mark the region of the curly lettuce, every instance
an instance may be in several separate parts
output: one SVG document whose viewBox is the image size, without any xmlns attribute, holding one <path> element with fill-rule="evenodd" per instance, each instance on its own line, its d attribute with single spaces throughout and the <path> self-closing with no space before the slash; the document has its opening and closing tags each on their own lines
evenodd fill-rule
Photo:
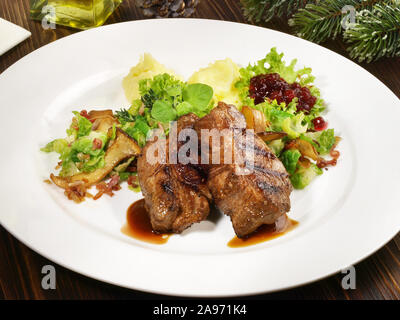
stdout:
<svg viewBox="0 0 400 320">
<path fill-rule="evenodd" d="M 208 85 L 197 83 L 187 84 L 175 78 L 171 75 L 165 73 L 156 76 L 151 79 L 144 79 L 139 82 L 139 91 L 142 99 L 133 101 L 132 105 L 128 110 L 122 109 L 116 112 L 116 115 L 122 125 L 122 129 L 139 143 L 140 146 L 144 146 L 146 138 L 153 129 L 163 127 L 165 132 L 168 133 L 168 126 L 169 122 L 174 121 L 186 114 L 193 113 L 200 117 L 206 115 L 211 109 L 213 105 L 212 99 L 213 95 L 213 89 Z"/>
</svg>

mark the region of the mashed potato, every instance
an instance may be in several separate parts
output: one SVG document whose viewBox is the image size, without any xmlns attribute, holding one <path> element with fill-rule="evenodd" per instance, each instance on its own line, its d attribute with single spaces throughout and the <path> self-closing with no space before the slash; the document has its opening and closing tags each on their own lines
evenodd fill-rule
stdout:
<svg viewBox="0 0 400 320">
<path fill-rule="evenodd" d="M 207 67 L 201 69 L 193 74 L 187 83 L 201 83 L 206 84 L 212 87 L 214 92 L 214 98 L 215 103 L 221 101 L 241 107 L 238 90 L 234 86 L 235 82 L 240 78 L 239 67 L 230 59 L 228 58 L 224 60 L 219 60 L 212 63 Z M 140 99 L 139 86 L 139 81 L 148 78 L 152 78 L 156 75 L 166 73 L 173 75 L 178 79 L 182 80 L 182 78 L 176 75 L 173 71 L 168 69 L 152 57 L 150 53 L 145 53 L 140 59 L 139 63 L 136 66 L 132 67 L 129 73 L 123 80 L 123 86 L 127 100 L 131 102 L 136 99 Z"/>
<path fill-rule="evenodd" d="M 188 81 L 190 83 L 201 83 L 206 84 L 212 87 L 214 91 L 214 99 L 215 103 L 222 101 L 227 103 L 236 105 L 239 109 L 241 107 L 238 90 L 234 86 L 235 82 L 240 78 L 239 67 L 230 59 L 228 58 L 224 60 L 219 60 L 212 63 L 207 67 L 201 69 L 193 74 Z"/>
<path fill-rule="evenodd" d="M 136 99 L 140 99 L 139 86 L 139 81 L 148 78 L 152 78 L 156 75 L 166 73 L 174 75 L 179 79 L 172 70 L 167 69 L 166 67 L 153 58 L 151 54 L 145 53 L 140 59 L 139 63 L 135 66 L 131 68 L 130 72 L 123 80 L 123 86 L 127 100 L 131 102 Z"/>
</svg>

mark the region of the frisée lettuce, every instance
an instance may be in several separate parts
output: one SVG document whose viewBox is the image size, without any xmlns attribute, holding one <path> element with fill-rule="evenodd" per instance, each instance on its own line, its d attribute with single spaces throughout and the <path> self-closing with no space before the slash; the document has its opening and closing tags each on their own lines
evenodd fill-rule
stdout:
<svg viewBox="0 0 400 320">
<path fill-rule="evenodd" d="M 275 47 L 261 60 L 240 69 L 240 78 L 234 86 L 238 89 L 242 105 L 258 110 L 264 113 L 267 124 L 267 131 L 284 132 L 286 137 L 277 141 L 267 142 L 271 149 L 280 159 L 289 173 L 293 186 L 298 189 L 303 189 L 317 176 L 323 173 L 322 168 L 329 164 L 334 165 L 336 160 L 330 162 L 324 161 L 323 156 L 329 155 L 339 140 L 335 135 L 334 129 L 327 129 L 324 125 L 328 125 L 321 116 L 325 108 L 325 102 L 321 99 L 319 89 L 313 85 L 315 78 L 312 74 L 312 69 L 307 67 L 296 69 L 297 59 L 292 60 L 288 65 L 283 59 L 283 53 L 278 53 Z M 273 90 L 265 92 L 268 94 L 260 103 L 259 96 L 255 99 L 251 92 L 250 84 L 255 85 L 256 81 L 262 81 L 261 90 Z M 304 89 L 308 98 L 313 103 L 312 107 L 301 105 L 299 100 L 302 96 Z M 289 98 L 285 100 L 282 95 L 287 93 Z M 286 82 L 285 87 L 280 87 L 280 84 Z M 301 143 L 293 142 L 301 138 Z M 259 89 L 252 89 L 257 94 Z M 293 150 L 293 145 L 300 148 Z M 276 85 L 272 82 L 276 78 Z M 301 161 L 304 157 L 308 161 Z M 309 160 L 316 161 L 309 164 Z M 312 154 L 312 159 L 307 158 Z M 262 87 L 272 84 L 270 87 Z M 274 98 L 276 95 L 279 99 Z"/>
</svg>

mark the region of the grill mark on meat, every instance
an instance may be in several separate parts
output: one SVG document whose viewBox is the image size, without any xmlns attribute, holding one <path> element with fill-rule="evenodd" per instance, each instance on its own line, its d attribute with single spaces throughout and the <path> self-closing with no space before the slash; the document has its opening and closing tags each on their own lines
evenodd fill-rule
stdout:
<svg viewBox="0 0 400 320">
<path fill-rule="evenodd" d="M 247 169 L 261 172 L 265 174 L 275 176 L 273 177 L 285 178 L 289 176 L 287 172 L 282 172 L 273 170 L 263 167 L 245 162 L 245 166 Z"/>
<path fill-rule="evenodd" d="M 161 183 L 161 185 L 164 191 L 171 195 L 173 195 L 174 194 L 173 189 L 170 183 L 168 182 L 165 182 Z"/>
<path fill-rule="evenodd" d="M 288 174 L 280 161 L 271 151 L 264 141 L 253 133 L 246 131 L 246 124 L 244 116 L 234 106 L 230 106 L 220 102 L 210 113 L 195 123 L 194 127 L 198 134 L 204 129 L 236 130 L 233 149 L 235 159 L 240 159 L 242 163 L 232 164 L 212 164 L 207 166 L 208 174 L 207 184 L 217 206 L 222 212 L 230 217 L 235 231 L 238 237 L 244 237 L 255 231 L 261 224 L 271 224 L 284 214 L 290 210 L 290 195 L 292 188 Z M 248 174 L 241 174 L 242 170 L 238 171 L 238 166 L 252 172 Z M 254 142 L 244 140 L 248 134 L 254 136 Z M 211 146 L 207 146 L 207 141 L 201 141 L 202 147 L 206 146 L 209 150 Z"/>
<path fill-rule="evenodd" d="M 172 186 L 170 182 L 171 181 L 161 181 L 161 186 L 162 188 L 167 194 L 174 195 L 174 191 Z M 170 169 L 168 165 L 167 165 L 163 167 L 163 171 L 167 174 L 168 178 L 168 180 L 171 180 L 171 174 Z"/>
<path fill-rule="evenodd" d="M 257 181 L 257 185 L 261 190 L 272 193 L 277 193 L 281 192 L 281 188 L 279 188 L 279 187 L 263 181 Z"/>
<path fill-rule="evenodd" d="M 192 224 L 205 220 L 209 212 L 209 204 L 211 197 L 210 192 L 206 184 L 206 177 L 203 170 L 199 170 L 200 167 L 193 165 L 176 164 L 170 163 L 168 158 L 169 154 L 168 149 L 166 153 L 167 159 L 167 163 L 163 163 L 151 164 L 146 158 L 148 149 L 153 142 L 148 142 L 144 148 L 142 154 L 137 161 L 139 181 L 145 201 L 145 204 L 149 214 L 152 227 L 155 232 L 173 232 L 180 233 Z M 192 127 L 198 117 L 193 114 L 189 114 L 181 117 L 178 121 L 178 134 L 183 129 Z M 169 145 L 169 140 L 167 140 L 167 149 Z"/>
<path fill-rule="evenodd" d="M 248 144 L 241 142 L 240 142 L 237 144 L 240 150 L 244 151 L 249 152 L 253 151 L 255 155 L 260 155 L 272 160 L 276 159 L 276 155 L 271 152 L 267 150 L 260 147 L 259 145 L 255 144 Z"/>
</svg>

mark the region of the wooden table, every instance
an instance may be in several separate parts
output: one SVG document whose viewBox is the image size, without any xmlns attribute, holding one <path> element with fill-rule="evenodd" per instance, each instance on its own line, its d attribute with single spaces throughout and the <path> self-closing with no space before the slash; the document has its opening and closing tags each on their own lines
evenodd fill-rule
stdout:
<svg viewBox="0 0 400 320">
<path fill-rule="evenodd" d="M 93 280 L 54 264 L 28 248 L 8 233 L 4 228 L 0 227 L 0 299 L 108 299 L 129 298 L 127 299 L 166 298 L 159 296 L 121 288 Z M 258 299 L 400 299 L 400 233 L 394 239 L 373 255 L 356 265 L 357 281 L 357 290 L 343 290 L 341 286 L 342 274 L 338 274 L 312 284 L 293 289 L 265 295 L 253 296 Z M 0 17 L 24 27 L 32 32 L 32 37 L 7 53 L 0 57 L 0 73 L 27 54 L 40 47 L 53 41 L 79 31 L 59 26 L 54 30 L 43 31 L 40 23 L 29 20 L 29 0 L 0 0 Z M 244 22 L 238 0 L 202 0 L 194 17 Z M 375 63 L 361 65 L 387 85 L 396 95 L 400 98 L 400 58 L 394 59 L 382 59 Z M 144 18 L 131 0 L 126 0 L 110 18 L 107 23 L 135 20 Z M 47 264 L 55 265 L 57 272 L 57 290 L 41 290 L 41 268 Z M 346 55 L 345 46 L 340 40 L 327 42 L 323 45 L 342 55 Z M 283 20 L 276 20 L 267 24 L 266 27 L 289 33 L 290 29 Z"/>
</svg>

